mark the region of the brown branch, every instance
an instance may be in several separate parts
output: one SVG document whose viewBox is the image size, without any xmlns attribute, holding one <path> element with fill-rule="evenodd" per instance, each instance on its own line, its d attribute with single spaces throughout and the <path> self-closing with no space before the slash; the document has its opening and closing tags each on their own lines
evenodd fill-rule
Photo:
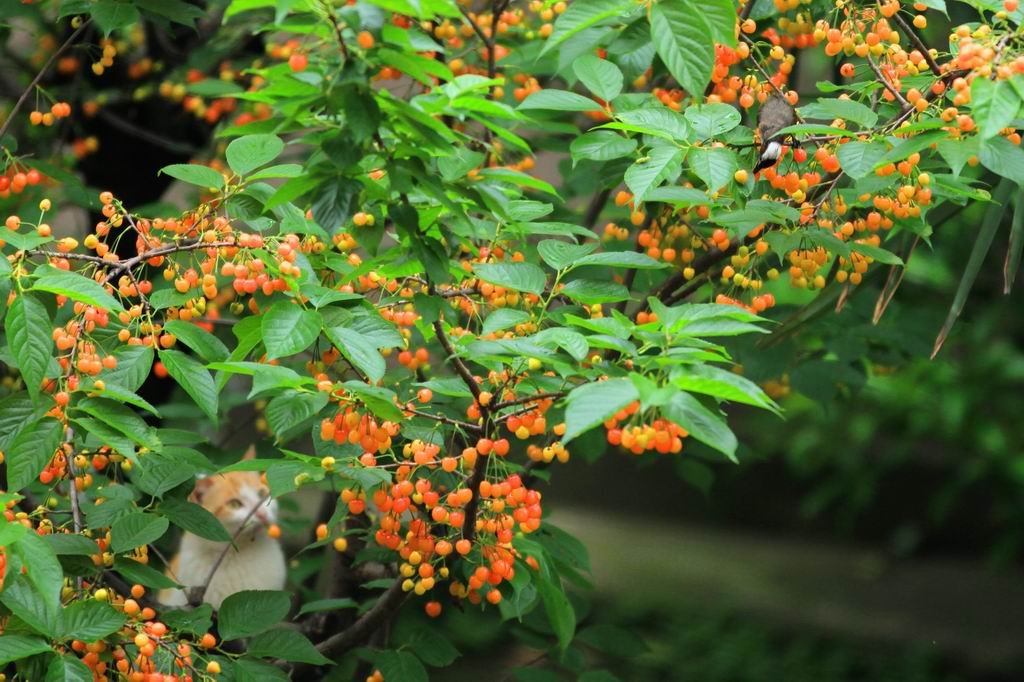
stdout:
<svg viewBox="0 0 1024 682">
<path fill-rule="evenodd" d="M 0 138 L 2 138 L 7 131 L 14 120 L 18 112 L 34 89 L 38 84 L 57 58 L 79 37 L 90 24 L 90 20 L 86 20 L 78 27 L 58 49 L 51 54 L 49 58 L 26 89 L 22 94 L 8 114 L 8 118 L 0 128 Z"/>
<path fill-rule="evenodd" d="M 460 377 L 472 394 L 474 398 L 478 401 L 481 393 L 480 387 L 462 358 L 458 354 L 448 338 L 446 333 L 440 320 L 435 320 L 432 326 L 437 337 L 442 347 L 448 355 L 447 360 L 451 361 Z M 481 412 L 486 412 L 486 406 L 481 405 Z"/>
<path fill-rule="evenodd" d="M 747 20 L 750 16 L 758 0 L 747 0 L 739 16 L 740 24 Z"/>
<path fill-rule="evenodd" d="M 879 80 L 885 88 L 898 102 L 901 106 L 904 112 L 914 109 L 897 88 L 887 80 L 879 67 L 868 53 L 865 58 L 869 66 Z"/>
<path fill-rule="evenodd" d="M 215 575 L 230 549 L 234 546 L 235 542 L 246 528 L 249 521 L 268 498 L 269 494 L 262 497 L 259 502 L 255 505 L 246 516 L 228 543 L 226 543 L 224 548 L 211 569 L 203 585 L 191 588 L 188 592 L 188 600 L 190 605 L 197 606 L 203 602 L 210 585 Z"/>
<path fill-rule="evenodd" d="M 350 56 L 347 46 L 344 41 L 340 26 L 334 14 L 333 8 L 328 3 L 324 3 L 328 18 L 340 48 L 344 60 L 348 63 Z"/>
<path fill-rule="evenodd" d="M 434 414 L 418 410 L 411 407 L 407 404 L 403 409 L 403 411 L 412 415 L 433 420 L 442 423 L 455 426 L 469 431 L 478 432 L 482 432 L 482 427 L 478 425 L 456 419 L 450 418 L 444 415 Z"/>
<path fill-rule="evenodd" d="M 408 595 L 401 589 L 404 578 L 400 576 L 395 581 L 380 597 L 376 603 L 350 626 L 316 645 L 316 649 L 322 654 L 329 657 L 335 656 L 346 651 L 361 642 L 389 619 L 399 609 Z"/>
<path fill-rule="evenodd" d="M 941 76 L 943 71 L 922 40 L 900 15 L 898 11 L 891 17 L 899 27 L 908 37 L 925 59 L 934 75 Z"/>
<path fill-rule="evenodd" d="M 539 393 L 499 403 L 492 406 L 492 411 L 497 411 L 505 408 L 528 403 L 541 400 L 550 399 L 557 399 L 565 396 L 567 391 L 557 391 L 555 392 L 547 392 Z"/>
</svg>

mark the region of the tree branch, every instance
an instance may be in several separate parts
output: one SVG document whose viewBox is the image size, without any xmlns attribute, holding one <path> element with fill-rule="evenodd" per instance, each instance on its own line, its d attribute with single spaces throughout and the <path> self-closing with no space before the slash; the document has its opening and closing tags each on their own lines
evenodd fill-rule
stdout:
<svg viewBox="0 0 1024 682">
<path fill-rule="evenodd" d="M 349 627 L 316 645 L 316 649 L 322 654 L 329 657 L 335 656 L 346 651 L 360 642 L 388 620 L 401 606 L 408 595 L 402 589 L 403 578 L 399 576 L 391 586 L 381 595 L 376 603 Z"/>
<path fill-rule="evenodd" d="M 46 62 L 17 101 L 9 113 L 7 119 L 0 128 L 0 138 L 2 138 L 9 128 L 12 123 L 15 119 L 16 115 L 27 99 L 30 94 L 39 83 L 49 69 L 56 60 L 84 31 L 90 24 L 91 20 L 86 20 L 79 26 L 57 50 L 52 53 Z"/>
</svg>

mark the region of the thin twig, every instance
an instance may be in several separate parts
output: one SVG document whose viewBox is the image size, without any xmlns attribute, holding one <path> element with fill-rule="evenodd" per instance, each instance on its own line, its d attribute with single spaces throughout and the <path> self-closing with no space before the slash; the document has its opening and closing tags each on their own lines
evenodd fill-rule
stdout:
<svg viewBox="0 0 1024 682">
<path fill-rule="evenodd" d="M 379 598 L 376 603 L 350 626 L 344 630 L 330 637 L 316 645 L 316 649 L 326 656 L 331 657 L 344 652 L 362 641 L 390 618 L 399 608 L 408 596 L 402 589 L 404 578 L 400 576 L 395 581 Z"/>
<path fill-rule="evenodd" d="M 874 60 L 867 54 L 865 58 L 869 66 L 874 73 L 885 88 L 900 104 L 904 112 L 914 109 L 898 89 L 894 85 L 890 83 Z"/>
<path fill-rule="evenodd" d="M 925 59 L 934 75 L 938 76 L 942 76 L 942 70 L 929 50 L 922 40 L 900 15 L 898 11 L 891 17 L 899 27 L 908 37 Z"/>
<path fill-rule="evenodd" d="M 8 114 L 7 119 L 0 128 L 0 138 L 2 138 L 12 123 L 15 119 L 16 115 L 31 93 L 39 83 L 54 62 L 84 31 L 90 24 L 90 20 L 86 20 L 79 26 L 58 49 L 51 54 L 49 58 L 26 89 Z"/>
<path fill-rule="evenodd" d="M 203 585 L 198 588 L 192 588 L 190 591 L 189 600 L 190 604 L 197 606 L 203 602 L 210 585 L 215 575 L 230 549 L 234 546 L 235 542 L 245 529 L 249 521 L 264 503 L 268 499 L 269 495 L 265 495 L 260 500 L 249 512 L 231 538 L 230 542 L 226 543 L 224 548 L 211 569 Z"/>
<path fill-rule="evenodd" d="M 451 418 L 444 415 L 434 414 L 417 410 L 406 404 L 403 410 L 412 415 L 437 421 L 441 423 L 452 425 L 469 431 L 478 432 L 482 431 L 481 426 L 467 422 Z"/>
</svg>

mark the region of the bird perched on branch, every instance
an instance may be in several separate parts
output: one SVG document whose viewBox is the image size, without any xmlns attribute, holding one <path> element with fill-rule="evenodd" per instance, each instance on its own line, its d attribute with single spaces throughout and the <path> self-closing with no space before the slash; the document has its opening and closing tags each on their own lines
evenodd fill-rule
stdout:
<svg viewBox="0 0 1024 682">
<path fill-rule="evenodd" d="M 797 119 L 796 110 L 785 98 L 777 93 L 773 93 L 762 105 L 758 114 L 758 128 L 761 144 L 761 151 L 757 163 L 754 168 L 754 173 L 774 165 L 780 158 L 782 151 L 782 137 L 778 136 L 779 131 L 796 123 Z"/>
</svg>

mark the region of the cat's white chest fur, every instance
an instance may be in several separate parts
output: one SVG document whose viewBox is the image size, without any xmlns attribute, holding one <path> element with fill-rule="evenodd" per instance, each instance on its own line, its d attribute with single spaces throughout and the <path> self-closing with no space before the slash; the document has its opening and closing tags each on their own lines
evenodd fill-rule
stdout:
<svg viewBox="0 0 1024 682">
<path fill-rule="evenodd" d="M 284 554 L 279 543 L 262 532 L 244 533 L 237 539 L 234 547 L 229 547 L 206 591 L 204 601 L 219 610 L 222 600 L 234 593 L 245 590 L 279 590 L 284 587 L 286 578 L 286 564 Z M 210 542 L 187 532 L 183 537 L 175 576 L 178 582 L 188 587 L 203 585 L 225 548 L 225 543 Z M 178 606 L 187 604 L 187 598 L 183 590 L 168 590 L 161 595 L 163 603 Z"/>
</svg>

